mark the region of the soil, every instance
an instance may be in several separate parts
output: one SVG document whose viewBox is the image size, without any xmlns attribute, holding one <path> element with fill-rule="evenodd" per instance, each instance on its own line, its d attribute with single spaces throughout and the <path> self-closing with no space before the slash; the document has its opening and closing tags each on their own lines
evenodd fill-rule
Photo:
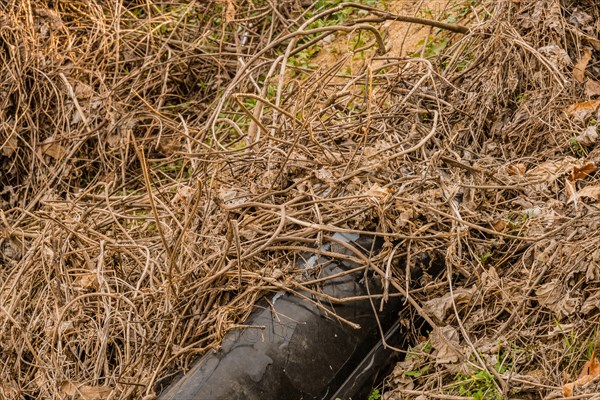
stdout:
<svg viewBox="0 0 600 400">
<path fill-rule="evenodd" d="M 417 24 L 411 24 L 395 21 L 390 21 L 383 24 L 383 28 L 386 30 L 389 40 L 392 45 L 390 52 L 390 57 L 401 57 L 424 51 L 429 37 L 430 37 L 435 29 Z M 437 20 L 452 9 L 450 6 L 451 1 L 445 0 L 426 0 L 409 2 L 400 0 L 398 1 L 390 1 L 387 5 L 387 9 L 391 12 L 401 15 L 422 17 Z"/>
<path fill-rule="evenodd" d="M 434 28 L 421 25 L 397 21 L 388 21 L 382 24 L 381 29 L 389 46 L 386 58 L 402 57 L 419 54 L 425 51 L 429 39 L 434 32 Z M 412 1 L 390 0 L 385 2 L 385 10 L 400 15 L 427 18 L 436 20 L 452 11 L 449 0 L 428 0 Z M 333 40 L 329 39 L 329 43 L 315 56 L 315 64 L 320 66 L 324 71 L 339 61 L 341 55 L 348 54 L 351 50 L 348 41 L 348 35 L 338 34 Z M 354 71 L 362 61 L 353 59 L 350 64 Z"/>
</svg>

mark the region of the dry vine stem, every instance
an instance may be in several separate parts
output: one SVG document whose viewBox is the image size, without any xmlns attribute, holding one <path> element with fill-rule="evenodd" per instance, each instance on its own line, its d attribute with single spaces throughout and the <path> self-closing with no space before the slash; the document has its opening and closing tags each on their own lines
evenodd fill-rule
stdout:
<svg viewBox="0 0 600 400">
<path fill-rule="evenodd" d="M 593 125 L 592 114 L 576 118 L 562 112 L 566 107 L 589 100 L 571 68 L 598 34 L 598 5 L 590 0 L 576 3 L 556 0 L 509 2 L 482 1 L 477 8 L 478 24 L 468 30 L 454 25 L 451 35 L 435 57 L 397 59 L 377 53 L 386 46 L 376 24 L 383 20 L 425 22 L 356 4 L 343 3 L 326 10 L 308 11 L 297 2 L 238 1 L 233 17 L 214 2 L 121 2 L 115 5 L 97 0 L 47 3 L 33 0 L 0 4 L 0 354 L 0 398 L 69 398 L 62 383 L 110 392 L 113 399 L 138 399 L 151 394 L 170 371 L 187 367 L 194 356 L 217 346 L 228 330 L 241 326 L 257 299 L 272 290 L 303 291 L 333 303 L 353 300 L 322 296 L 319 268 L 299 272 L 298 260 L 306 251 L 334 258 L 334 253 L 318 248 L 332 232 L 355 233 L 388 239 L 394 254 L 338 256 L 355 262 L 386 285 L 386 296 L 405 295 L 414 311 L 429 322 L 463 331 L 460 351 L 477 351 L 490 374 L 503 361 L 506 372 L 497 371 L 511 393 L 522 389 L 524 397 L 543 397 L 561 384 L 563 370 L 575 377 L 598 322 L 598 199 L 578 196 L 577 210 L 565 192 L 565 180 L 577 191 L 598 186 L 598 173 L 584 166 L 598 163 L 597 143 L 583 135 Z M 456 369 L 475 374 L 470 364 L 433 364 L 428 354 L 411 366 L 431 373 L 399 375 L 420 390 L 401 394 L 453 399 L 458 392 Z M 294 67 L 301 54 L 335 31 L 351 32 L 357 29 L 369 30 L 378 46 L 364 46 L 357 55 L 347 50 L 324 68 Z M 394 261 L 406 257 L 411 268 L 441 260 L 450 246 L 457 246 L 451 288 L 457 297 L 445 315 L 435 313 L 450 288 L 429 276 L 409 279 L 422 289 L 407 289 L 408 273 Z M 351 6 L 372 15 L 314 30 L 311 25 Z M 589 62 L 584 78 L 600 82 L 596 63 Z M 417 354 L 422 332 L 410 332 Z M 527 374 L 530 367 L 543 371 L 543 381 Z M 580 345 L 565 348 L 565 334 Z M 570 332 L 553 333 L 557 322 Z M 497 347 L 484 346 L 491 337 Z"/>
</svg>

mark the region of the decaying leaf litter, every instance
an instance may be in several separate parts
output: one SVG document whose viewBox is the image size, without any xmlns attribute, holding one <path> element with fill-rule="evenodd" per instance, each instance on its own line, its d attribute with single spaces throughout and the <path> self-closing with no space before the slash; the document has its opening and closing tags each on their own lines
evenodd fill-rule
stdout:
<svg viewBox="0 0 600 400">
<path fill-rule="evenodd" d="M 438 279 L 425 278 L 408 297 L 433 327 L 428 337 L 419 337 L 389 379 L 384 398 L 561 398 L 563 394 L 591 398 L 597 380 L 577 378 L 585 364 L 592 370 L 598 321 L 599 243 L 598 107 L 600 7 L 592 1 L 524 1 L 518 2 L 480 2 L 469 12 L 469 33 L 444 33 L 450 40 L 431 57 L 387 58 L 369 19 L 392 16 L 362 7 L 339 21 L 292 1 L 279 4 L 243 1 L 144 3 L 65 2 L 51 6 L 37 1 L 3 4 L 0 19 L 0 148 L 1 181 L 0 328 L 0 396 L 4 398 L 152 398 L 158 381 L 217 344 L 226 332 L 242 323 L 255 301 L 268 291 L 308 289 L 319 296 L 318 269 L 308 276 L 295 269 L 296 259 L 339 231 L 385 236 L 384 252 L 372 260 L 362 260 L 365 270 L 383 277 L 390 257 L 416 263 L 425 255 L 443 258 L 448 272 Z M 335 64 L 322 68 L 297 62 L 304 48 L 320 43 L 330 30 L 346 36 L 348 45 Z M 404 270 L 392 270 L 391 289 L 405 291 Z M 331 21 L 316 32 L 310 18 Z M 353 6 L 339 3 L 338 12 Z"/>
</svg>

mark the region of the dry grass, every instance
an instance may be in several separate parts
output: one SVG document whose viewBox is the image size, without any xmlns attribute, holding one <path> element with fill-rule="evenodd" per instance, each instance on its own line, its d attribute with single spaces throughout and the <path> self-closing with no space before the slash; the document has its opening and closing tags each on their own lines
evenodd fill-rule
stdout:
<svg viewBox="0 0 600 400">
<path fill-rule="evenodd" d="M 148 2 L 63 2 L 51 7 L 36 1 L 1 6 L 0 27 L 0 207 L 0 355 L 0 396 L 4 398 L 151 398 L 158 381 L 214 345 L 249 313 L 253 303 L 268 290 L 319 290 L 295 270 L 295 257 L 341 230 L 386 236 L 389 246 L 374 260 L 356 260 L 382 276 L 389 257 L 417 260 L 421 254 L 443 253 L 448 271 L 441 283 L 427 285 L 410 297 L 432 326 L 453 326 L 459 334 L 459 363 L 437 365 L 426 356 L 422 361 L 432 372 L 409 381 L 431 395 L 457 394 L 456 373 L 469 374 L 466 366 L 490 372 L 495 390 L 505 396 L 520 390 L 531 395 L 545 395 L 562 382 L 562 373 L 576 374 L 582 354 L 598 322 L 594 301 L 597 284 L 598 210 L 593 200 L 570 202 L 564 178 L 597 157 L 594 143 L 574 145 L 572 138 L 580 134 L 593 117 L 577 121 L 563 113 L 564 106 L 583 100 L 583 87 L 572 78 L 573 64 L 598 33 L 568 21 L 575 7 L 567 1 L 486 2 L 478 7 L 470 33 L 452 35 L 452 44 L 437 59 L 387 58 L 378 51 L 377 37 L 364 26 L 347 22 L 339 28 L 350 44 L 336 64 L 313 69 L 292 62 L 304 44 L 317 37 L 298 2 L 283 2 L 275 8 L 265 2 L 152 3 Z M 436 314 L 444 293 L 474 288 L 446 313 Z M 510 356 L 510 370 L 492 372 L 499 349 Z M 405 289 L 404 271 L 394 270 L 391 283 L 399 292 Z M 599 7 L 589 0 L 577 6 L 598 21 Z M 595 171 L 574 181 L 578 186 L 598 184 Z M 531 371 L 537 369 L 545 376 L 532 384 Z M 565 352 L 565 332 L 572 332 L 568 347 Z M 558 325 L 566 328 L 556 335 L 549 333 Z M 587 72 L 598 79 L 597 64 Z"/>
</svg>

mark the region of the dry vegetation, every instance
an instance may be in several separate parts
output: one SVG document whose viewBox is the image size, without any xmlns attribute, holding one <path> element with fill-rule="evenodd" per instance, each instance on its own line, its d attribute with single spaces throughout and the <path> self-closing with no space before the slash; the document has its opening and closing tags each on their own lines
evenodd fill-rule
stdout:
<svg viewBox="0 0 600 400">
<path fill-rule="evenodd" d="M 362 264 L 381 276 L 390 256 L 415 261 L 423 254 L 437 254 L 446 261 L 447 274 L 409 296 L 418 313 L 432 324 L 433 330 L 396 369 L 387 398 L 441 397 L 549 397 L 576 376 L 595 346 L 600 304 L 600 190 L 597 142 L 600 8 L 594 0 L 482 1 L 470 12 L 470 32 L 446 34 L 447 41 L 433 40 L 417 58 L 386 57 L 373 25 L 394 16 L 340 4 L 322 14 L 301 1 L 76 1 L 52 2 L 33 0 L 2 3 L 0 12 L 0 397 L 8 399 L 150 399 L 159 381 L 217 344 L 227 331 L 242 322 L 256 300 L 269 290 L 318 290 L 318 285 L 304 282 L 294 268 L 296 255 L 328 239 L 332 233 L 350 231 L 383 236 L 388 240 L 381 256 Z M 330 31 L 340 32 L 347 44 L 332 65 L 321 66 L 305 61 Z M 404 271 L 393 270 L 391 285 L 404 292 Z"/>
</svg>

